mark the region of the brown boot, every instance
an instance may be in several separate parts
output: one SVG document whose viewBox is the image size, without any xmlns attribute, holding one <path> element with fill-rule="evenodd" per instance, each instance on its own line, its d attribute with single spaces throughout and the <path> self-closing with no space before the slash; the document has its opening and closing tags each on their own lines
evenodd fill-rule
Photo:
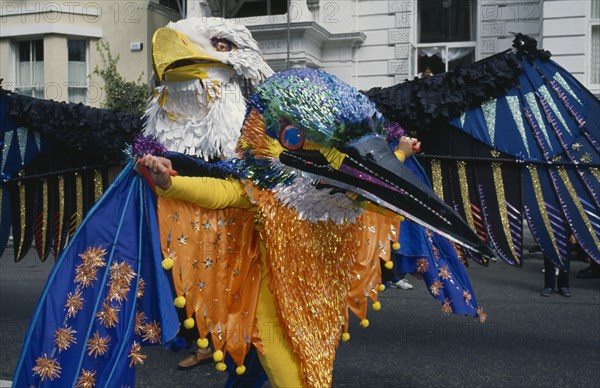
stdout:
<svg viewBox="0 0 600 388">
<path fill-rule="evenodd" d="M 210 347 L 205 349 L 198 349 L 190 354 L 185 358 L 179 362 L 178 367 L 179 370 L 187 370 L 211 361 L 212 359 L 212 353 Z"/>
</svg>

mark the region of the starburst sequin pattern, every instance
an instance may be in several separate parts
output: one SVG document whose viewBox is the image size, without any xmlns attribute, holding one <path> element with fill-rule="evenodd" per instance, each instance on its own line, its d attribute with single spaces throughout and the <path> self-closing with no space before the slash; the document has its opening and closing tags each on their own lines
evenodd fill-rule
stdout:
<svg viewBox="0 0 600 388">
<path fill-rule="evenodd" d="M 103 309 L 96 314 L 101 323 L 107 328 L 115 327 L 118 322 L 118 316 L 120 308 L 116 306 L 111 306 L 106 300 L 103 304 Z"/>
<path fill-rule="evenodd" d="M 478 308 L 477 311 L 477 315 L 481 323 L 485 323 L 487 319 L 487 313 L 484 312 L 482 308 Z"/>
<path fill-rule="evenodd" d="M 420 273 L 424 273 L 427 271 L 429 264 L 426 258 L 421 258 L 419 259 L 418 259 L 416 264 L 417 266 L 417 272 Z"/>
<path fill-rule="evenodd" d="M 65 307 L 67 310 L 67 316 L 70 318 L 74 317 L 78 311 L 82 309 L 84 300 L 81 296 L 81 291 L 78 291 L 74 293 L 69 293 L 67 296 L 67 301 Z"/>
<path fill-rule="evenodd" d="M 161 328 L 159 323 L 155 321 L 144 325 L 142 330 L 143 336 L 143 340 L 152 343 L 159 343 L 161 336 Z"/>
<path fill-rule="evenodd" d="M 75 388 L 92 388 L 95 386 L 96 382 L 96 371 L 88 371 L 84 369 L 83 368 L 75 386 Z"/>
<path fill-rule="evenodd" d="M 56 359 L 49 357 L 45 354 L 44 355 L 36 359 L 36 365 L 32 369 L 35 375 L 40 376 L 41 382 L 49 378 L 52 382 L 55 378 L 59 378 L 61 373 L 61 368 L 60 363 Z"/>
<path fill-rule="evenodd" d="M 452 311 L 451 301 L 447 298 L 446 297 L 445 301 L 442 306 L 441 310 L 446 314 L 451 314 L 453 310 Z"/>
<path fill-rule="evenodd" d="M 77 266 L 75 270 L 76 274 L 74 282 L 79 284 L 79 286 L 85 288 L 93 285 L 93 284 L 97 279 L 97 272 L 98 268 L 106 266 L 106 263 L 104 259 L 106 252 L 105 250 L 99 247 L 91 247 L 79 255 L 83 262 Z"/>
<path fill-rule="evenodd" d="M 88 340 L 87 348 L 89 357 L 93 355 L 95 359 L 98 355 L 103 356 L 108 350 L 109 345 L 110 341 L 110 337 L 108 335 L 105 337 L 101 337 L 98 331 L 96 331 L 93 337 Z"/>
<path fill-rule="evenodd" d="M 442 288 L 444 287 L 442 283 L 438 281 L 434 281 L 432 285 L 429 287 L 432 295 L 436 296 L 440 295 L 441 289 Z"/>
<path fill-rule="evenodd" d="M 76 344 L 76 339 L 75 337 L 76 331 L 70 327 L 66 326 L 59 329 L 55 332 L 54 339 L 54 343 L 57 347 L 60 352 L 69 348 L 72 344 Z"/>
<path fill-rule="evenodd" d="M 448 268 L 448 266 L 444 266 L 439 269 L 439 276 L 442 280 L 443 279 L 447 280 L 451 278 L 451 273 Z"/>
<path fill-rule="evenodd" d="M 141 348 L 140 344 L 136 341 L 134 341 L 130 350 L 130 353 L 128 357 L 130 358 L 130 367 L 133 367 L 138 364 L 143 364 L 144 361 L 147 356 L 141 353 Z"/>
</svg>

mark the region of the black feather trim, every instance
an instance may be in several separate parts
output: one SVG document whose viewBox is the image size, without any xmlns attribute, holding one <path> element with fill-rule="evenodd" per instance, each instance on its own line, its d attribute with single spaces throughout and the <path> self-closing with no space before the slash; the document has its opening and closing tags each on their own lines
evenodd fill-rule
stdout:
<svg viewBox="0 0 600 388">
<path fill-rule="evenodd" d="M 5 96 L 8 100 L 8 114 L 14 117 L 19 125 L 38 132 L 43 136 L 65 145 L 73 149 L 105 155 L 108 159 L 120 158 L 127 144 L 131 144 L 136 134 L 141 133 L 143 121 L 140 115 L 90 107 L 82 104 L 65 103 L 39 99 L 12 93 L 6 93 Z"/>
</svg>

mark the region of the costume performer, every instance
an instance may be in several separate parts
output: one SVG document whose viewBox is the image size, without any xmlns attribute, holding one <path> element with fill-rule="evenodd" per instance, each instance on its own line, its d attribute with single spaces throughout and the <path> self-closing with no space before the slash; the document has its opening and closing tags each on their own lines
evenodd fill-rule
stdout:
<svg viewBox="0 0 600 388">
<path fill-rule="evenodd" d="M 209 208 L 240 211 L 251 209 L 258 214 L 231 217 L 232 223 L 250 235 L 243 238 L 223 233 L 222 245 L 241 244 L 243 256 L 236 264 L 221 257 L 223 271 L 206 271 L 207 279 L 230 271 L 233 275 L 222 286 L 227 291 L 221 295 L 230 299 L 229 323 L 207 318 L 223 305 L 214 295 L 215 282 L 202 282 L 189 288 L 181 287 L 180 305 L 188 305 L 187 293 L 193 295 L 195 319 L 205 321 L 205 330 L 210 330 L 225 342 L 222 348 L 231 353 L 251 342 L 256 346 L 271 383 L 276 386 L 327 386 L 331 384 L 331 370 L 337 344 L 340 337 L 350 280 L 352 257 L 360 246 L 356 240 L 361 234 L 359 217 L 365 201 L 354 201 L 344 193 L 353 185 L 356 192 L 379 203 L 383 211 L 398 208 L 388 203 L 384 191 L 390 189 L 422 209 L 426 206 L 412 195 L 393 188 L 392 179 L 413 177 L 396 159 L 384 139 L 374 134 L 382 132 L 382 121 L 366 99 L 329 74 L 307 70 L 276 74 L 265 82 L 252 99 L 239 144 L 240 162 L 250 180 L 211 180 L 204 178 L 169 177 L 169 162 L 146 157 L 143 162 L 159 175 L 155 179 L 160 190 L 159 210 L 164 197 L 179 200 Z M 190 220 L 184 215 L 158 210 L 161 217 L 175 219 L 176 223 L 192 225 L 185 234 L 174 234 L 169 230 L 162 230 L 163 239 L 171 239 L 173 257 L 191 241 L 195 222 L 217 231 L 228 222 L 225 213 L 222 220 Z M 218 259 L 209 258 L 198 264 L 206 270 L 216 268 Z M 321 98 L 303 100 L 303 96 L 318 95 L 320 90 Z M 254 302 L 258 327 L 254 326 L 253 307 Z M 374 155 L 380 155 L 380 160 L 367 162 Z M 194 207 L 184 213 L 195 217 Z M 374 174 L 382 163 L 386 168 Z M 215 348 L 220 350 L 219 342 L 215 340 Z M 231 339 L 225 341 L 226 330 Z M 247 230 L 250 223 L 255 230 Z"/>
<path fill-rule="evenodd" d="M 169 258 L 176 264 L 177 248 L 193 244 L 188 235 L 169 234 L 164 228 L 158 238 L 152 219 L 168 217 L 188 225 L 191 233 L 209 231 L 217 236 L 216 244 L 195 244 L 199 250 L 197 268 L 203 269 L 208 279 L 176 291 L 175 305 L 191 309 L 201 335 L 210 333 L 217 351 L 230 353 L 238 366 L 237 373 L 243 373 L 243 356 L 251 343 L 264 353 L 267 371 L 273 370 L 269 363 L 279 359 L 268 353 L 268 331 L 256 329 L 254 315 L 275 331 L 279 329 L 298 366 L 297 379 L 307 386 L 330 385 L 335 350 L 344 324 L 353 255 L 363 244 L 371 256 L 378 239 L 361 241 L 361 224 L 356 222 L 363 212 L 366 197 L 383 212 L 401 213 L 474 249 L 487 249 L 459 217 L 400 164 L 384 139 L 381 117 L 365 97 L 327 73 L 305 69 L 275 75 L 265 82 L 252 97 L 239 142 L 238 176 L 216 181 L 213 190 L 228 194 L 208 207 L 237 206 L 223 209 L 210 218 L 186 219 L 199 213 L 170 213 L 159 198 L 158 216 L 153 215 L 154 198 L 129 170 L 110 192 L 116 197 L 106 196 L 76 235 L 53 272 L 33 319 L 15 377 L 16 384 L 69 385 L 92 380 L 99 384 L 130 384 L 136 362 L 144 361 L 139 346 L 157 339 L 168 341 L 177 331 L 172 305 L 152 302 L 135 314 L 142 273 L 161 282 L 154 282 L 151 292 L 163 301 L 169 290 L 164 283 L 165 271 L 157 267 L 162 258 L 155 250 L 159 240 L 174 254 L 161 263 L 167 268 Z M 53 337 L 42 332 L 41 318 L 49 318 L 65 329 Z M 115 217 L 116 230 L 130 238 L 117 238 L 107 230 Z M 82 255 L 82 264 L 75 265 L 78 254 L 95 245 L 95 253 Z M 139 216 L 130 215 L 132 203 L 140 203 Z M 55 294 L 56 279 L 61 279 L 65 289 Z M 102 213 L 109 203 L 123 208 Z M 149 229 L 145 232 L 129 224 L 131 220 Z M 269 376 L 277 386 L 281 376 L 276 372 Z M 121 199 L 121 195 L 139 197 L 131 203 Z M 94 225 L 103 229 L 91 235 L 87 232 Z M 261 302 L 261 297 L 268 299 L 270 290 L 274 303 Z M 74 307 L 65 312 L 65 302 Z M 124 257 L 132 270 L 121 263 Z M 101 242 L 108 237 L 112 244 Z"/>
</svg>

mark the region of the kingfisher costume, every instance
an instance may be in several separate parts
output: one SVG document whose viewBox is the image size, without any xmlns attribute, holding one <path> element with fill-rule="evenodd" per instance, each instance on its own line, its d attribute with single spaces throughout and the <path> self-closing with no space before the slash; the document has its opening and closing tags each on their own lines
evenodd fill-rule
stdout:
<svg viewBox="0 0 600 388">
<path fill-rule="evenodd" d="M 140 345 L 172 339 L 177 329 L 173 305 L 165 303 L 165 267 L 173 272 L 176 293 L 174 305 L 187 308 L 203 339 L 210 332 L 219 361 L 222 352 L 229 352 L 238 366 L 237 373 L 244 373 L 243 356 L 252 343 L 264 357 L 266 370 L 275 385 L 287 374 L 269 363 L 286 359 L 272 354 L 288 354 L 286 365 L 298 365 L 296 380 L 306 386 L 330 385 L 335 350 L 345 322 L 355 252 L 364 252 L 371 261 L 378 250 L 388 248 L 371 226 L 358 220 L 368 199 L 373 208 L 388 214 L 401 213 L 474 249 L 487 249 L 474 234 L 465 232 L 466 224 L 398 161 L 385 140 L 381 116 L 367 98 L 327 73 L 305 69 L 270 76 L 251 99 L 238 144 L 237 176 L 226 179 L 195 178 L 205 181 L 215 201 L 200 202 L 205 209 L 170 212 L 159 197 L 158 214 L 154 213 L 154 199 L 147 186 L 129 167 L 82 225 L 53 272 L 33 320 L 14 381 L 56 386 L 94 380 L 97 384 L 131 384 L 134 366 L 143 360 Z M 158 238 L 153 220 L 167 218 L 179 222 L 194 233 L 209 233 L 208 245 L 162 226 Z M 195 269 L 181 269 L 179 257 L 190 257 L 206 279 L 190 284 L 184 278 Z M 279 351 L 270 349 L 263 324 L 281 328 Z M 49 336 L 38 329 L 49 321 L 59 323 L 60 330 Z M 154 293 L 139 294 L 140 284 L 149 284 L 143 273 L 148 269 Z M 57 279 L 75 279 L 64 283 L 62 293 L 55 293 Z M 194 255 L 183 255 L 178 249 L 194 244 Z M 166 260 L 155 250 L 158 240 L 163 244 Z M 111 227 L 114 219 L 114 233 L 88 231 Z M 223 209 L 208 217 L 206 208 Z M 132 203 L 139 213 L 131 215 Z M 175 182 L 193 178 L 178 177 Z M 196 200 L 183 195 L 189 203 Z"/>
</svg>

